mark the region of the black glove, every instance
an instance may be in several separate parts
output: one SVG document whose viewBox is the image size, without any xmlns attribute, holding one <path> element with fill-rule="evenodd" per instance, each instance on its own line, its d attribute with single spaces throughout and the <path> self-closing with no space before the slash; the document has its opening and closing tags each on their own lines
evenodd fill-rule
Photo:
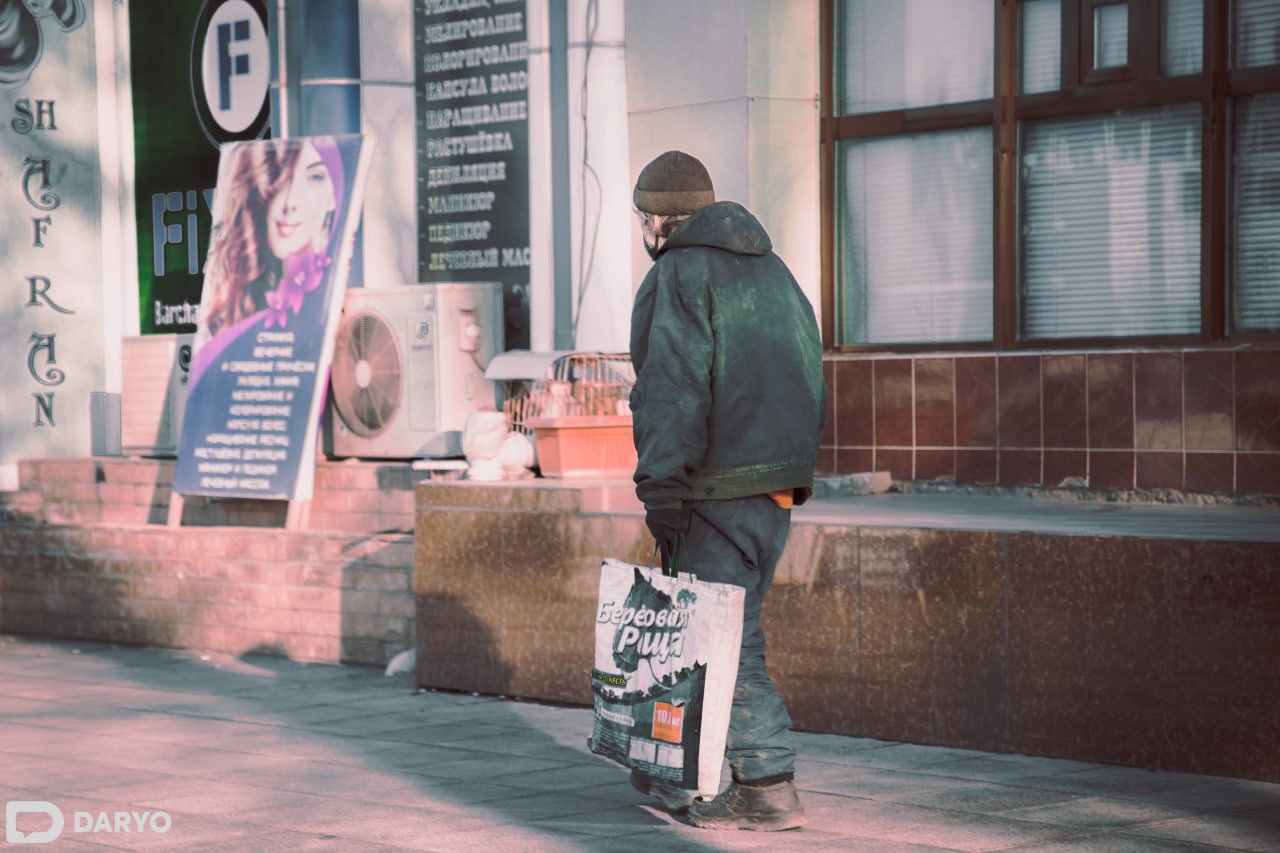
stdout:
<svg viewBox="0 0 1280 853">
<path fill-rule="evenodd" d="M 646 511 L 646 524 L 657 544 L 661 554 L 661 564 L 664 571 L 674 567 L 673 558 L 678 542 L 688 531 L 691 519 L 691 511 L 683 509 L 652 509 Z"/>
<path fill-rule="evenodd" d="M 646 511 L 646 524 L 654 538 L 659 544 L 668 543 L 674 543 L 677 538 L 687 533 L 690 525 L 691 511 L 683 509 L 652 509 Z"/>
</svg>

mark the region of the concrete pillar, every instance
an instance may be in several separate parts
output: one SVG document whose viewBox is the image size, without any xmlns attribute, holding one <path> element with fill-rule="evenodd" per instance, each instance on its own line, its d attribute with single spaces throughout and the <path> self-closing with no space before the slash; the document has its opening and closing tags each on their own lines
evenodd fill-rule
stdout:
<svg viewBox="0 0 1280 853">
<path fill-rule="evenodd" d="M 817 310 L 820 304 L 820 249 L 818 68 L 819 64 L 818 0 L 655 0 L 626 6 L 626 38 L 631 180 L 651 159 L 666 150 L 681 149 L 701 159 L 710 172 L 718 198 L 737 201 L 750 208 L 773 238 L 775 249 L 791 269 Z M 651 263 L 643 252 L 635 252 L 632 270 L 633 287 L 637 285 Z"/>
<path fill-rule="evenodd" d="M 359 15 L 360 70 L 361 74 L 360 131 L 374 139 L 376 146 L 367 179 L 362 227 L 364 286 L 368 288 L 390 288 L 418 282 L 417 139 L 413 45 L 414 4 L 400 0 L 360 0 Z"/>
<path fill-rule="evenodd" d="M 527 4 L 528 68 L 529 81 L 528 102 L 530 229 L 531 264 L 530 269 L 530 348 L 537 353 L 555 350 L 556 324 L 556 259 L 552 129 L 552 68 L 550 11 L 546 0 L 530 0 Z"/>
<path fill-rule="evenodd" d="M 631 256 L 636 240 L 630 201 L 631 187 L 627 110 L 626 16 L 624 0 L 570 0 L 568 7 L 568 115 L 570 219 L 573 314 L 573 347 L 583 351 L 626 352 L 629 346 L 631 295 Z"/>
<path fill-rule="evenodd" d="M 531 337 L 533 350 L 569 349 L 610 352 L 625 351 L 629 346 L 631 229 L 630 224 L 624 3 L 620 0 L 569 0 L 566 7 L 561 0 L 529 0 L 529 70 L 531 241 L 533 256 L 531 275 Z"/>
</svg>

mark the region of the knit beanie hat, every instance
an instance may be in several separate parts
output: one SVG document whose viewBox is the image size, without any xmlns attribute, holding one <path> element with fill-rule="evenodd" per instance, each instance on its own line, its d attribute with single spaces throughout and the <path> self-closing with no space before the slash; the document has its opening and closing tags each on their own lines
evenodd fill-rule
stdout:
<svg viewBox="0 0 1280 853">
<path fill-rule="evenodd" d="M 633 201 L 636 209 L 642 212 L 659 215 L 689 214 L 715 201 L 714 189 L 708 172 L 700 161 L 688 154 L 678 151 L 668 151 L 657 157 L 643 169 L 638 178 L 633 195 Z"/>
</svg>

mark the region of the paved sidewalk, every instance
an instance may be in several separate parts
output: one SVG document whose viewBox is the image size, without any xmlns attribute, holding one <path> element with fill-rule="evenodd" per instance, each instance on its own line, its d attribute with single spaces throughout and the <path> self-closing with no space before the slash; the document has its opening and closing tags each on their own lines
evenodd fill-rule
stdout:
<svg viewBox="0 0 1280 853">
<path fill-rule="evenodd" d="M 415 851 L 643 851 L 829 850 L 898 853 L 941 851 L 1280 851 L 1280 785 L 834 736 L 800 734 L 799 784 L 811 824 L 802 831 L 773 834 L 698 830 L 659 811 L 629 787 L 624 770 L 587 752 L 590 710 L 414 689 L 410 676 L 385 677 L 380 670 L 301 663 L 266 656 L 234 657 L 0 636 L 0 800 L 50 803 L 45 812 L 16 815 L 16 829 L 29 834 L 51 831 L 55 809 L 65 822 L 59 839 L 41 846 L 0 842 L 0 850 Z"/>
</svg>

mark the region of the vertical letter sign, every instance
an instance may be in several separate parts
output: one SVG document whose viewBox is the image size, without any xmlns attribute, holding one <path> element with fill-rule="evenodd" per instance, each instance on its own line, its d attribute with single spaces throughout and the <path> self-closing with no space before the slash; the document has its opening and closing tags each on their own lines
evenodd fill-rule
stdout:
<svg viewBox="0 0 1280 853">
<path fill-rule="evenodd" d="M 419 156 L 418 189 L 420 279 L 425 282 L 499 282 L 503 283 L 506 345 L 510 348 L 529 347 L 529 262 L 528 51 L 525 0 L 415 0 L 416 96 Z"/>
<path fill-rule="evenodd" d="M 105 385 L 104 268 L 102 258 L 100 136 L 94 6 L 83 0 L 20 2 L 0 2 L 0 90 L 6 114 L 0 124 L 0 172 L 5 190 L 0 208 L 0 230 L 4 235 L 4 286 L 0 291 L 0 362 L 9 368 L 0 415 L 0 483 L 17 486 L 17 463 L 24 458 L 83 455 L 90 449 L 90 394 Z"/>
</svg>

